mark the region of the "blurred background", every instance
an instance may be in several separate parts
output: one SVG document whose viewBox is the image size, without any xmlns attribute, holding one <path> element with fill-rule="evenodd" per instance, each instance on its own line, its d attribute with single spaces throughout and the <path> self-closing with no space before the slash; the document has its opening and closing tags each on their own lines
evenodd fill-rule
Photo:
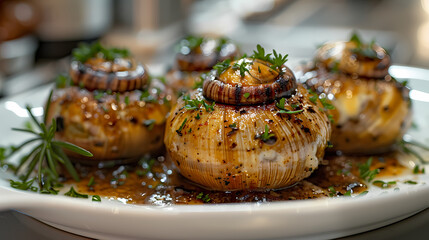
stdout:
<svg viewBox="0 0 429 240">
<path fill-rule="evenodd" d="M 216 1 L 202 0 L 0 0 L 0 96 L 4 97 L 16 94 L 49 82 L 59 73 L 67 71 L 70 51 L 80 42 L 90 42 L 98 40 L 105 44 L 129 48 L 140 61 L 148 66 L 152 74 L 162 74 L 172 64 L 174 56 L 174 45 L 179 39 L 188 34 L 197 34 L 229 37 L 239 44 L 243 52 L 250 52 L 258 43 L 270 50 L 274 48 L 279 52 L 289 54 L 289 66 L 302 61 L 310 60 L 317 46 L 327 41 L 340 40 L 347 40 L 353 30 L 358 30 L 365 41 L 370 41 L 374 39 L 391 53 L 394 64 L 408 65 L 429 68 L 429 0 L 362 0 L 358 1 L 346 0 L 223 0 Z"/>
</svg>

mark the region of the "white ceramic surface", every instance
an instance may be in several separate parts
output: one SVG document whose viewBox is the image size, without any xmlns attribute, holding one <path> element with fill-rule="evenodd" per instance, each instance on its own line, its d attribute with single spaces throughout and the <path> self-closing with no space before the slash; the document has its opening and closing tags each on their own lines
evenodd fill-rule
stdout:
<svg viewBox="0 0 429 240">
<path fill-rule="evenodd" d="M 61 229 L 89 237 L 107 239 L 273 239 L 296 238 L 315 239 L 340 237 L 377 228 L 397 221 L 429 207 L 429 165 L 425 164 L 426 174 L 415 175 L 411 173 L 392 179 L 401 182 L 412 180 L 418 182 L 415 186 L 398 182 L 399 192 L 392 189 L 387 190 L 371 187 L 367 195 L 359 197 L 346 197 L 267 203 L 205 205 L 160 207 L 145 205 L 129 205 L 103 198 L 101 203 L 61 196 L 44 195 L 16 190 L 9 187 L 9 179 L 14 176 L 0 170 L 0 209 L 15 209 Z M 10 127 L 20 127 L 27 118 L 22 108 L 27 103 L 34 105 L 36 114 L 41 114 L 41 107 L 48 94 L 50 85 L 4 100 L 0 102 L 0 145 L 18 143 L 26 138 L 26 134 L 11 132 Z M 415 122 L 419 128 L 410 134 L 421 142 L 428 143 L 429 123 L 429 70 L 397 66 L 392 66 L 391 73 L 397 77 L 412 76 L 410 86 L 415 89 L 412 93 Z"/>
</svg>

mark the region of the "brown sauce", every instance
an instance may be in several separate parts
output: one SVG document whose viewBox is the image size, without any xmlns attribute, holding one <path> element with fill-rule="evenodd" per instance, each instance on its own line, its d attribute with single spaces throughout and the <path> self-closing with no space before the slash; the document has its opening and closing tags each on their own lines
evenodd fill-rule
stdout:
<svg viewBox="0 0 429 240">
<path fill-rule="evenodd" d="M 119 200 L 126 203 L 160 205 L 193 204 L 228 203 L 253 202 L 266 202 L 334 197 L 350 194 L 356 194 L 364 191 L 368 188 L 359 176 L 359 165 L 367 162 L 369 156 L 346 156 L 326 156 L 319 168 L 308 178 L 294 185 L 284 189 L 264 191 L 231 191 L 227 192 L 211 191 L 198 186 L 181 176 L 170 161 L 163 157 L 142 159 L 139 163 L 130 165 L 123 165 L 101 168 L 93 166 L 77 166 L 83 180 L 76 184 L 78 192 L 93 195 L 98 195 Z M 383 177 L 400 175 L 406 168 L 401 165 L 393 153 L 374 157 L 370 169 L 380 168 L 380 172 L 376 177 Z M 87 186 L 92 177 L 94 182 L 91 186 Z"/>
</svg>

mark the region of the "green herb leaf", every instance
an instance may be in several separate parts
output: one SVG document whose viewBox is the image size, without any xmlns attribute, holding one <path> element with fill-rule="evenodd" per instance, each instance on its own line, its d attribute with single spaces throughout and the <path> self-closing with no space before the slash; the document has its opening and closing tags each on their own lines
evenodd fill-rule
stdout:
<svg viewBox="0 0 429 240">
<path fill-rule="evenodd" d="M 91 187 L 95 184 L 94 177 L 92 176 L 89 181 L 87 185 L 89 187 Z"/>
<path fill-rule="evenodd" d="M 359 168 L 359 170 L 360 178 L 368 182 L 371 182 L 380 171 L 380 169 L 378 169 L 370 170 L 373 158 L 371 157 L 369 158 L 368 158 L 367 162 L 358 166 Z"/>
<path fill-rule="evenodd" d="M 417 182 L 410 180 L 404 181 L 405 185 L 406 184 L 416 185 L 417 183 Z"/>
<path fill-rule="evenodd" d="M 395 185 L 396 185 L 396 181 L 393 181 L 385 182 L 381 180 L 376 180 L 372 182 L 372 184 L 378 187 L 383 188 L 389 188 Z"/>
<path fill-rule="evenodd" d="M 92 197 L 92 201 L 99 202 L 101 202 L 101 197 L 98 195 L 93 195 Z"/>
<path fill-rule="evenodd" d="M 223 61 L 218 63 L 214 66 L 213 65 L 213 69 L 217 72 L 215 73 L 219 76 L 220 75 L 230 67 L 231 60 L 229 59 L 227 59 Z"/>
<path fill-rule="evenodd" d="M 181 135 L 182 137 L 182 132 L 181 132 L 183 129 L 187 121 L 187 118 L 185 118 L 180 127 L 176 131 L 180 137 Z"/>
<path fill-rule="evenodd" d="M 17 189 L 23 190 L 27 190 L 31 188 L 34 181 L 34 179 L 31 179 L 27 181 L 18 181 L 10 180 L 10 186 Z"/>
<path fill-rule="evenodd" d="M 251 93 L 247 92 L 243 94 L 244 98 L 247 98 L 245 99 L 249 98 L 250 94 Z"/>
<path fill-rule="evenodd" d="M 271 133 L 271 132 L 267 124 L 265 125 L 265 129 L 263 133 L 255 136 L 256 139 L 260 139 L 264 142 L 266 142 L 275 136 L 275 134 Z"/>
<path fill-rule="evenodd" d="M 76 191 L 73 187 L 74 186 L 72 186 L 69 191 L 64 194 L 66 196 L 77 198 L 88 198 L 88 195 L 84 194 L 81 194 L 77 192 Z"/>
<path fill-rule="evenodd" d="M 73 58 L 80 62 L 84 63 L 91 58 L 98 57 L 104 58 L 104 59 L 108 61 L 112 61 L 117 58 L 125 58 L 130 56 L 130 52 L 126 49 L 112 48 L 106 48 L 99 43 L 100 42 L 96 42 L 92 44 L 86 44 L 84 43 L 79 45 L 79 47 L 75 49 L 73 49 L 72 54 Z"/>
</svg>

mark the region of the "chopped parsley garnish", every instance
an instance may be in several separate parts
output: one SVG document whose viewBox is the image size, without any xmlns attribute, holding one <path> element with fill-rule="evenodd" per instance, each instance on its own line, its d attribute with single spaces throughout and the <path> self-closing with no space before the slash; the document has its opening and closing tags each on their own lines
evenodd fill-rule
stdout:
<svg viewBox="0 0 429 240">
<path fill-rule="evenodd" d="M 68 87 L 73 85 L 73 83 L 69 75 L 65 74 L 59 74 L 55 79 L 55 84 L 56 88 L 63 88 Z"/>
<path fill-rule="evenodd" d="M 200 119 L 200 116 L 198 112 L 197 114 L 198 115 L 194 118 L 198 120 Z"/>
<path fill-rule="evenodd" d="M 158 100 L 152 96 L 147 89 L 143 91 L 142 92 L 140 96 L 140 101 L 151 102 L 155 102 Z"/>
<path fill-rule="evenodd" d="M 396 181 L 393 181 L 385 182 L 381 180 L 374 180 L 372 184 L 378 187 L 383 188 L 389 188 L 395 185 L 396 185 Z"/>
<path fill-rule="evenodd" d="M 88 198 L 88 195 L 86 194 L 81 194 L 76 191 L 73 187 L 72 185 L 70 189 L 70 190 L 63 195 L 76 198 Z"/>
<path fill-rule="evenodd" d="M 368 191 L 364 191 L 362 192 L 357 196 L 364 196 L 368 194 Z"/>
<path fill-rule="evenodd" d="M 246 61 L 245 62 L 245 58 L 234 63 L 232 67 L 233 70 L 239 70 L 241 78 L 245 76 L 245 72 L 249 72 L 248 66 L 253 63 Z"/>
<path fill-rule="evenodd" d="M 410 180 L 404 181 L 405 185 L 406 184 L 416 185 L 417 183 L 417 182 Z"/>
<path fill-rule="evenodd" d="M 218 63 L 214 66 L 213 67 L 214 71 L 215 69 L 218 76 L 220 75 L 230 67 L 231 60 L 229 59 L 227 59 L 223 61 Z"/>
<path fill-rule="evenodd" d="M 124 101 L 126 105 L 129 105 L 129 96 L 125 96 L 125 97 Z"/>
<path fill-rule="evenodd" d="M 368 182 L 371 182 L 380 171 L 380 169 L 378 169 L 370 170 L 373 158 L 371 157 L 369 158 L 368 158 L 367 162 L 358 166 L 359 168 L 359 170 L 360 178 Z"/>
<path fill-rule="evenodd" d="M 208 194 L 203 195 L 205 194 L 202 192 L 200 192 L 196 197 L 196 199 L 200 199 L 204 202 L 207 203 L 211 201 L 211 200 Z"/>
<path fill-rule="evenodd" d="M 261 134 L 256 135 L 255 138 L 258 139 L 263 140 L 261 141 L 266 142 L 275 136 L 275 134 L 273 133 L 271 133 L 271 131 L 266 123 L 265 127 L 264 132 Z"/>
<path fill-rule="evenodd" d="M 423 174 L 425 173 L 425 169 L 424 166 L 420 168 L 420 166 L 418 165 L 416 165 L 413 170 L 413 174 Z"/>
<path fill-rule="evenodd" d="M 98 57 L 100 57 L 108 61 L 112 61 L 116 58 L 125 58 L 130 56 L 130 52 L 126 49 L 114 48 L 107 48 L 103 46 L 98 42 L 96 42 L 92 44 L 85 44 L 87 43 L 80 44 L 78 48 L 73 49 L 72 54 L 73 58 L 80 62 L 84 63 L 91 58 Z"/>
<path fill-rule="evenodd" d="M 87 185 L 88 187 L 92 187 L 95 183 L 94 177 L 92 176 L 89 181 Z"/>
<path fill-rule="evenodd" d="M 357 46 L 353 49 L 351 49 L 351 52 L 364 57 L 373 58 L 371 59 L 377 58 L 377 53 L 374 49 L 375 40 L 371 41 L 370 44 L 364 44 L 357 32 L 354 32 L 351 37 L 349 41 L 352 42 L 354 42 L 356 45 Z"/>
<path fill-rule="evenodd" d="M 237 125 L 234 121 L 234 123 L 229 125 L 228 127 L 231 128 L 237 128 Z"/>
<path fill-rule="evenodd" d="M 304 111 L 304 109 L 293 110 L 289 110 L 285 109 L 285 98 L 282 98 L 278 100 L 275 105 L 278 109 L 281 109 L 276 113 L 284 114 L 282 113 L 289 114 L 294 114 L 299 113 Z M 298 107 L 297 105 L 296 107 Z"/>
<path fill-rule="evenodd" d="M 181 132 L 187 121 L 187 118 L 185 118 L 180 127 L 176 131 L 180 137 L 181 135 L 182 137 L 182 132 Z"/>
<path fill-rule="evenodd" d="M 99 202 L 101 202 L 101 197 L 98 195 L 93 195 L 92 197 L 92 201 Z"/>
<path fill-rule="evenodd" d="M 185 95 L 181 98 L 185 101 L 185 104 L 184 108 L 188 110 L 194 110 L 198 109 L 202 106 L 204 107 L 207 112 L 214 111 L 214 107 L 215 103 L 213 100 L 213 103 L 211 105 L 206 103 L 203 99 L 200 100 L 196 99 L 192 99 L 191 100 L 190 95 Z"/>
<path fill-rule="evenodd" d="M 249 98 L 250 94 L 251 93 L 247 92 L 243 94 L 244 98 L 247 98 L 245 99 Z"/>
<path fill-rule="evenodd" d="M 200 76 L 200 81 L 195 81 L 193 86 L 193 90 L 194 89 L 202 88 L 203 86 L 204 81 L 204 77 L 202 76 Z"/>
<path fill-rule="evenodd" d="M 336 190 L 333 186 L 330 186 L 329 188 L 328 186 L 329 196 L 332 197 L 334 196 L 337 195 L 337 191 Z"/>
<path fill-rule="evenodd" d="M 175 47 L 180 51 L 182 51 L 185 47 L 185 49 L 188 48 L 189 50 L 184 52 L 189 52 L 194 50 L 199 47 L 203 43 L 204 39 L 205 38 L 197 36 L 191 35 L 189 35 L 180 41 L 178 45 Z"/>
<path fill-rule="evenodd" d="M 156 120 L 152 119 L 148 119 L 148 120 L 143 121 L 144 126 L 148 128 L 148 130 L 152 130 L 154 127 L 154 123 L 155 125 Z"/>
</svg>

